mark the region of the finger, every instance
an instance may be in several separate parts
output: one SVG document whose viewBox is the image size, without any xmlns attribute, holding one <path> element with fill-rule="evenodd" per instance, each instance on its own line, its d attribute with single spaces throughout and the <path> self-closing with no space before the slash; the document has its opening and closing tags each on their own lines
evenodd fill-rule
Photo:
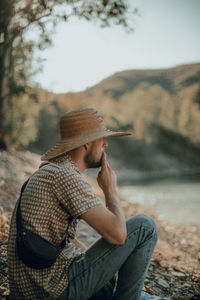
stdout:
<svg viewBox="0 0 200 300">
<path fill-rule="evenodd" d="M 107 159 L 106 160 L 106 164 L 107 168 L 111 168 Z"/>
<path fill-rule="evenodd" d="M 106 153 L 104 152 L 103 151 L 102 162 L 102 167 L 104 168 L 108 167 L 107 166 Z"/>
<path fill-rule="evenodd" d="M 107 160 L 107 167 L 110 168 L 111 168 L 109 162 Z"/>
</svg>

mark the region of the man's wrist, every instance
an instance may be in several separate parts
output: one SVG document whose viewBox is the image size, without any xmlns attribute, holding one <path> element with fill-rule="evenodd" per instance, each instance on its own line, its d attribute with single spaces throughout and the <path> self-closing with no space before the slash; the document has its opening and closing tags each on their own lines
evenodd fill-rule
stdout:
<svg viewBox="0 0 200 300">
<path fill-rule="evenodd" d="M 105 197 L 109 199 L 110 197 L 113 198 L 118 197 L 118 194 L 117 187 L 108 187 L 108 188 L 104 190 L 104 193 Z"/>
</svg>

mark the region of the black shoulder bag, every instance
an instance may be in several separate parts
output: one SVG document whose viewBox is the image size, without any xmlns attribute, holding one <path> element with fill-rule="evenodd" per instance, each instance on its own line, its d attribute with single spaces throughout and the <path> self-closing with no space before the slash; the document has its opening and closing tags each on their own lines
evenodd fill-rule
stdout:
<svg viewBox="0 0 200 300">
<path fill-rule="evenodd" d="M 66 238 L 62 241 L 60 246 L 55 246 L 43 238 L 27 229 L 24 228 L 22 222 L 22 218 L 20 209 L 20 205 L 23 192 L 29 180 L 29 178 L 22 186 L 19 200 L 16 214 L 17 236 L 16 242 L 17 244 L 17 252 L 19 259 L 21 259 L 24 264 L 31 268 L 38 269 L 48 268 L 48 267 L 52 266 L 59 254 L 65 246 L 65 242 Z"/>
</svg>

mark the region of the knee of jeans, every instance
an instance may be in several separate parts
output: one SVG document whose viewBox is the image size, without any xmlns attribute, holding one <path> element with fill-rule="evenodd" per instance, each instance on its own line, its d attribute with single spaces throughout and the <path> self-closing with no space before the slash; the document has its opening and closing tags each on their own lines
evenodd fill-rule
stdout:
<svg viewBox="0 0 200 300">
<path fill-rule="evenodd" d="M 132 217 L 126 222 L 133 224 L 133 226 L 137 226 L 138 227 L 143 226 L 149 228 L 149 230 L 153 231 L 153 232 L 156 237 L 157 240 L 158 229 L 157 231 L 157 226 L 154 220 L 155 219 L 153 219 L 147 215 L 143 214 L 139 214 L 137 215 Z"/>
</svg>

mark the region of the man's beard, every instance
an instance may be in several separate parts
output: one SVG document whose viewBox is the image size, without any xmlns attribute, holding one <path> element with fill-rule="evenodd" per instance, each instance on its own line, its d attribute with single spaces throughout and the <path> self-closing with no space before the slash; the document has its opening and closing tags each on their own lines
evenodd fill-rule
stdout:
<svg viewBox="0 0 200 300">
<path fill-rule="evenodd" d="M 94 160 L 93 155 L 92 157 L 92 152 L 88 152 L 85 157 L 84 159 L 87 166 L 87 168 L 97 168 L 101 167 L 102 163 L 102 155 L 101 157 L 98 161 Z"/>
</svg>

